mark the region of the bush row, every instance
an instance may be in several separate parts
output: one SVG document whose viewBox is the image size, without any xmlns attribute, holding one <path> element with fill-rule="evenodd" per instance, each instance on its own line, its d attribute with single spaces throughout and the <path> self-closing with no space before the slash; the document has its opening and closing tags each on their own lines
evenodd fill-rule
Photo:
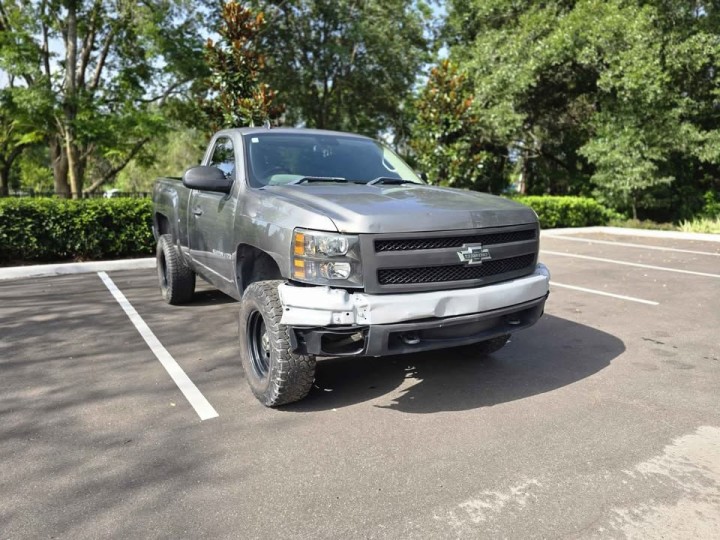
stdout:
<svg viewBox="0 0 720 540">
<path fill-rule="evenodd" d="M 622 218 L 622 216 L 600 204 L 594 199 L 570 196 L 521 196 L 513 199 L 531 207 L 538 215 L 542 229 L 565 227 L 580 227 L 605 225 L 612 219 Z"/>
<path fill-rule="evenodd" d="M 33 199 L 10 199 L 0 199 L 0 263 L 31 261 L 87 260 L 109 258 L 118 258 L 152 254 L 154 242 L 151 231 L 152 202 L 147 199 L 125 199 L 121 198 L 80 200 L 67 200 L 47 198 Z M 526 196 L 515 199 L 535 209 L 543 228 L 591 226 L 606 224 L 615 214 L 592 199 L 576 197 Z"/>
<path fill-rule="evenodd" d="M 44 262 L 70 260 L 110 259 L 152 254 L 154 242 L 151 230 L 152 202 L 146 199 L 126 199 L 120 198 L 108 199 L 68 200 L 48 198 L 28 199 L 0 198 L 0 263 L 31 261 Z"/>
</svg>

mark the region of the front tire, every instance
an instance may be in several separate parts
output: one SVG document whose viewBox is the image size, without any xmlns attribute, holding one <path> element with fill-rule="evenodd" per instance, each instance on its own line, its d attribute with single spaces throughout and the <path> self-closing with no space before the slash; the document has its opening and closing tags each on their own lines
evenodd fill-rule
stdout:
<svg viewBox="0 0 720 540">
<path fill-rule="evenodd" d="M 251 390 L 260 402 L 269 407 L 275 407 L 300 400 L 306 396 L 311 389 L 314 378 L 316 362 L 314 357 L 292 352 L 288 327 L 279 323 L 282 316 L 282 304 L 279 298 L 278 287 L 283 281 L 261 281 L 250 284 L 244 292 L 241 305 L 239 327 L 241 361 Z"/>
<path fill-rule="evenodd" d="M 166 302 L 173 305 L 185 303 L 192 299 L 194 293 L 196 278 L 195 274 L 182 259 L 173 242 L 172 235 L 164 234 L 159 237 L 156 251 L 158 276 L 161 293 Z"/>
</svg>

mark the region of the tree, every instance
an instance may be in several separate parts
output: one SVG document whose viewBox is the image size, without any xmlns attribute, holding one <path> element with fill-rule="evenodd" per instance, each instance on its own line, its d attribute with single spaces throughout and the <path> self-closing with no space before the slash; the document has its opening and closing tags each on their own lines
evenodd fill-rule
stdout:
<svg viewBox="0 0 720 540">
<path fill-rule="evenodd" d="M 536 3 L 505 0 L 451 0 L 445 34 L 451 56 L 472 79 L 475 106 L 488 125 L 491 140 L 510 149 L 510 155 L 527 176 L 529 192 L 594 193 L 620 210 L 663 218 L 684 218 L 701 207 L 703 192 L 720 188 L 720 111 L 716 105 L 720 90 L 717 66 L 720 59 L 720 7 L 716 2 L 668 0 L 552 0 Z"/>
<path fill-rule="evenodd" d="M 0 90 L 0 197 L 9 195 L 11 169 L 24 150 L 43 140 L 43 132 L 35 126 L 43 123 L 38 113 L 42 110 L 41 103 L 36 102 L 34 93 L 26 88 L 15 88 L 13 81 L 9 81 L 9 86 Z"/>
<path fill-rule="evenodd" d="M 279 92 L 279 97 L 287 106 L 286 121 L 291 124 L 301 124 L 310 127 L 354 131 L 374 136 L 403 122 L 402 106 L 409 96 L 423 64 L 429 60 L 428 22 L 432 14 L 423 0 L 255 0 L 250 3 L 265 13 L 269 22 L 262 33 L 262 45 L 268 60 L 269 83 Z"/>
<path fill-rule="evenodd" d="M 445 60 L 432 69 L 426 85 L 415 103 L 415 117 L 410 145 L 416 155 L 419 167 L 428 174 L 433 183 L 498 193 L 507 183 L 502 174 L 507 157 L 507 148 L 494 147 L 486 136 L 487 130 L 473 105 L 474 98 L 472 82 L 451 61 Z"/>
<path fill-rule="evenodd" d="M 250 125 L 260 125 L 266 121 L 276 120 L 282 112 L 282 107 L 276 103 L 276 94 L 264 80 L 265 58 L 258 45 L 259 37 L 265 26 L 264 16 L 262 12 L 255 12 L 235 1 L 229 1 L 222 6 L 221 22 L 218 30 L 221 40 L 216 42 L 208 38 L 205 50 L 205 59 L 211 74 L 204 81 L 202 90 L 207 96 L 200 98 L 200 109 L 205 117 L 210 133 L 222 128 Z"/>
<path fill-rule="evenodd" d="M 43 89 L 45 96 L 51 96 L 52 111 L 43 127 L 53 168 L 56 192 L 79 197 L 85 186 L 85 175 L 90 172 L 94 180 L 89 189 L 93 189 L 110 180 L 134 157 L 139 155 L 147 143 L 163 126 L 160 110 L 165 102 L 181 92 L 192 80 L 202 74 L 199 6 L 180 0 L 150 0 L 140 3 L 128 0 L 36 0 L 32 1 L 0 0 L 0 23 L 5 37 L 0 44 L 0 63 L 9 77 L 21 79 L 28 89 Z"/>
<path fill-rule="evenodd" d="M 150 192 L 156 177 L 167 176 L 181 177 L 187 168 L 195 164 L 199 164 L 207 145 L 205 135 L 199 128 L 189 128 L 176 121 L 171 124 L 171 128 L 164 135 L 153 138 L 147 145 L 148 153 L 153 159 L 135 159 L 119 173 L 113 187 L 129 192 L 133 191 Z"/>
<path fill-rule="evenodd" d="M 43 87 L 28 87 L 25 79 L 19 79 L 16 75 L 16 71 L 34 79 L 40 75 L 35 68 L 34 48 L 30 37 L 24 33 L 11 33 L 10 28 L 11 24 L 25 25 L 31 20 L 20 13 L 12 13 L 13 19 L 9 16 L 0 3 L 0 186 L 0 196 L 7 196 L 9 191 L 10 173 L 13 166 L 27 148 L 43 140 L 48 118 L 51 114 L 51 97 Z"/>
</svg>

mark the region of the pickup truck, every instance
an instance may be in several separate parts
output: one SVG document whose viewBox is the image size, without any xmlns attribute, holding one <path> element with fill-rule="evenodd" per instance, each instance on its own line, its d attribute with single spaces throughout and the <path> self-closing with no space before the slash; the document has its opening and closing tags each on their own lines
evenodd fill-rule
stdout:
<svg viewBox="0 0 720 540">
<path fill-rule="evenodd" d="M 511 333 L 530 326 L 541 317 L 549 289 L 549 270 L 538 262 L 539 226 L 535 211 L 516 202 L 487 194 L 429 185 L 387 146 L 368 137 L 331 131 L 283 128 L 241 128 L 219 131 L 212 138 L 200 166 L 188 169 L 181 178 L 160 178 L 155 182 L 153 228 L 157 244 L 157 267 L 161 294 L 170 305 L 191 301 L 197 275 L 239 301 L 239 354 L 252 392 L 266 406 L 279 406 L 304 398 L 313 384 L 317 357 L 394 355 L 436 349 L 448 349 L 447 354 L 491 354 L 506 344 Z"/>
</svg>

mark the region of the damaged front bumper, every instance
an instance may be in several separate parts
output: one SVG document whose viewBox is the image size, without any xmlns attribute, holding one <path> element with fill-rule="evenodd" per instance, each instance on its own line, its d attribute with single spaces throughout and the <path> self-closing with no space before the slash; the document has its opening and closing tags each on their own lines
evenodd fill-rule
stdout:
<svg viewBox="0 0 720 540">
<path fill-rule="evenodd" d="M 470 344 L 513 332 L 533 325 L 542 315 L 549 288 L 550 275 L 546 266 L 538 264 L 533 274 L 509 281 L 477 288 L 402 294 L 371 295 L 326 287 L 300 287 L 284 284 L 278 288 L 283 307 L 281 323 L 289 326 L 294 349 L 307 354 L 334 356 L 379 356 L 429 350 Z"/>
</svg>

